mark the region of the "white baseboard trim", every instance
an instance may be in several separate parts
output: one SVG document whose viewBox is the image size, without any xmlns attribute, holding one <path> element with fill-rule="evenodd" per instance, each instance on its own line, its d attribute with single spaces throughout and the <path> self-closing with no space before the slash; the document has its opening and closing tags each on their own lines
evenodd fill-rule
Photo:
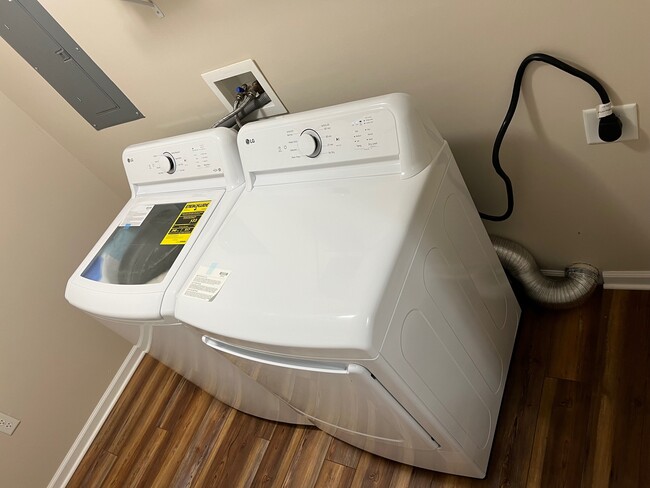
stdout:
<svg viewBox="0 0 650 488">
<path fill-rule="evenodd" d="M 137 346 L 133 346 L 116 374 L 84 426 L 55 474 L 48 485 L 48 488 L 63 488 L 67 485 L 82 459 L 126 386 L 146 353 Z"/>
<path fill-rule="evenodd" d="M 603 271 L 601 274 L 604 289 L 639 290 L 650 290 L 650 271 Z M 564 270 L 540 270 L 545 276 L 554 277 L 564 277 Z"/>
<path fill-rule="evenodd" d="M 604 289 L 650 290 L 650 271 L 603 271 Z"/>
</svg>

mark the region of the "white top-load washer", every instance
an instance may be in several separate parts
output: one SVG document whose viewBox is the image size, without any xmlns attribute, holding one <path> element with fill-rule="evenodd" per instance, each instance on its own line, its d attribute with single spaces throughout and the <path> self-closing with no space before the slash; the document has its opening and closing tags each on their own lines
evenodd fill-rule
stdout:
<svg viewBox="0 0 650 488">
<path fill-rule="evenodd" d="M 176 301 L 176 317 L 193 328 L 196 339 L 229 357 L 231 361 L 326 432 L 353 445 L 391 459 L 429 469 L 475 477 L 485 475 L 518 322 L 520 310 L 448 146 L 431 123 L 405 94 L 395 94 L 246 124 L 237 136 L 247 187 L 196 266 Z M 219 281 L 214 287 L 201 287 L 207 280 Z"/>
<path fill-rule="evenodd" d="M 64 294 L 71 304 L 85 311 L 144 351 L 153 355 L 226 403 L 252 414 L 275 420 L 305 423 L 295 412 L 221 357 L 204 353 L 204 348 L 195 348 L 195 342 L 174 317 L 175 296 L 244 189 L 244 179 L 234 131 L 223 127 L 132 145 L 123 152 L 123 163 L 131 190 L 131 198 L 69 280 Z"/>
</svg>

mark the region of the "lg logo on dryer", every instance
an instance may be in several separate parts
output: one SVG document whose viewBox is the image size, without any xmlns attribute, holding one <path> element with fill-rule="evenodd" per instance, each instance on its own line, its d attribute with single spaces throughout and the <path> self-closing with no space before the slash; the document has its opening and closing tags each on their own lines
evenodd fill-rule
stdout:
<svg viewBox="0 0 650 488">
<path fill-rule="evenodd" d="M 247 138 L 246 140 L 245 138 L 245 142 L 248 146 L 250 144 L 254 144 L 256 142 L 254 138 Z"/>
</svg>

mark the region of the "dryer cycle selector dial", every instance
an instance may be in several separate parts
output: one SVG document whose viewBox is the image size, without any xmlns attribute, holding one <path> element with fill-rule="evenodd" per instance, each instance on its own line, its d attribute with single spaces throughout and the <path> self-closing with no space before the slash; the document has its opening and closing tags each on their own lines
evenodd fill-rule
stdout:
<svg viewBox="0 0 650 488">
<path fill-rule="evenodd" d="M 169 152 L 164 152 L 161 157 L 160 162 L 162 169 L 166 171 L 169 174 L 174 174 L 177 168 L 175 157 Z"/>
<path fill-rule="evenodd" d="M 300 153 L 310 158 L 314 158 L 318 156 L 321 152 L 322 146 L 322 142 L 319 134 L 315 131 L 311 129 L 305 129 L 301 134 L 298 141 L 298 145 Z"/>
</svg>

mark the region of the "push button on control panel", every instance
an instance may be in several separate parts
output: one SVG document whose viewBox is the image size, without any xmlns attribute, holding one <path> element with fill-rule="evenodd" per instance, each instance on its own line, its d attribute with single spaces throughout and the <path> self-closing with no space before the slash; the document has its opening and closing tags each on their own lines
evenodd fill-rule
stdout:
<svg viewBox="0 0 650 488">
<path fill-rule="evenodd" d="M 311 129 L 305 129 L 301 134 L 298 141 L 298 146 L 300 153 L 309 158 L 314 158 L 318 156 L 321 152 L 322 146 L 322 142 L 319 134 L 315 131 Z"/>
</svg>

